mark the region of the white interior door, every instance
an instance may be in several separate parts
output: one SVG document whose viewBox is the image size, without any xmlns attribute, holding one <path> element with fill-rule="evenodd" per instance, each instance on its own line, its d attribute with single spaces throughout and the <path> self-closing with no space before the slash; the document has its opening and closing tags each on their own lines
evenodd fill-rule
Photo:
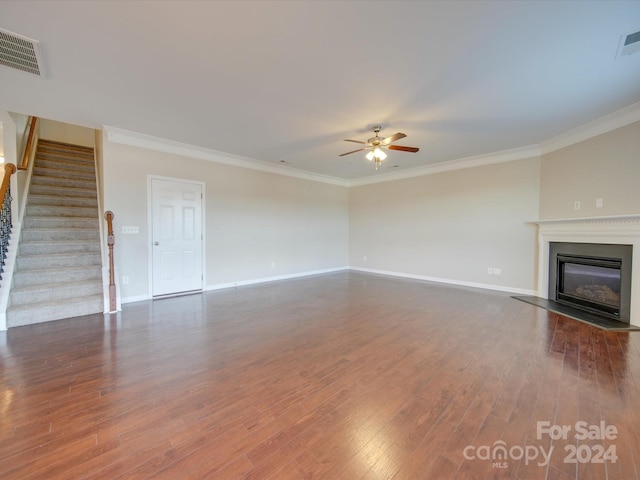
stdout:
<svg viewBox="0 0 640 480">
<path fill-rule="evenodd" d="M 152 296 L 171 294 L 202 289 L 203 280 L 202 235 L 202 184 L 152 178 L 151 183 L 152 218 Z"/>
</svg>

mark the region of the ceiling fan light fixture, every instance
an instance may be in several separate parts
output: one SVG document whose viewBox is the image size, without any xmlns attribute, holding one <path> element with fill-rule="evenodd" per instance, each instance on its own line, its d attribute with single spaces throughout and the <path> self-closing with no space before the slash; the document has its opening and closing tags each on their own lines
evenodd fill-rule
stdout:
<svg viewBox="0 0 640 480">
<path fill-rule="evenodd" d="M 379 148 L 375 148 L 375 149 L 373 152 L 373 156 L 381 161 L 386 159 L 387 158 L 387 154 Z"/>
<path fill-rule="evenodd" d="M 366 141 L 348 139 L 344 141 L 358 143 L 364 146 L 363 147 L 339 155 L 342 156 L 340 157 L 347 155 L 366 150 L 368 150 L 365 156 L 366 159 L 375 163 L 376 170 L 388 156 L 383 150 L 388 149 L 410 152 L 415 153 L 420 149 L 416 147 L 411 147 L 391 145 L 394 142 L 407 136 L 403 133 L 399 132 L 386 138 L 383 138 L 378 135 L 382 127 L 377 125 L 372 128 L 376 136 L 370 138 Z"/>
</svg>

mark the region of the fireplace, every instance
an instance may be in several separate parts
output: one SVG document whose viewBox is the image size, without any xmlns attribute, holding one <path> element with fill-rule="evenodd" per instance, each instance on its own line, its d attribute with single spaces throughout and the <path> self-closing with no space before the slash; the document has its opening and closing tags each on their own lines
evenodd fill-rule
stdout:
<svg viewBox="0 0 640 480">
<path fill-rule="evenodd" d="M 537 298 L 548 301 L 567 309 L 586 315 L 592 315 L 583 309 L 571 308 L 557 302 L 556 287 L 557 251 L 555 247 L 552 255 L 551 246 L 555 244 L 580 245 L 598 244 L 609 246 L 623 246 L 626 251 L 640 252 L 640 214 L 632 214 L 602 217 L 591 217 L 567 219 L 547 219 L 534 222 L 538 229 L 538 241 Z M 623 259 L 620 271 L 620 315 L 613 320 L 605 320 L 610 324 L 620 325 L 625 328 L 632 326 L 640 328 L 640 261 L 631 262 L 631 258 L 626 261 L 619 253 L 572 251 L 563 249 L 562 253 L 587 257 Z M 599 314 L 598 318 L 608 318 Z M 578 318 L 577 314 L 572 318 Z"/>
<path fill-rule="evenodd" d="M 555 242 L 549 242 L 549 267 L 548 298 L 562 304 L 625 323 L 630 324 L 632 253 L 633 245 Z"/>
</svg>

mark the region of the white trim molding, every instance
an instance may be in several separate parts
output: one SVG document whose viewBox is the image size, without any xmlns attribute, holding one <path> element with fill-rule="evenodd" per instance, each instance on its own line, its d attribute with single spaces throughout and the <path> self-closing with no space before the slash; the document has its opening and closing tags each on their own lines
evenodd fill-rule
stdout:
<svg viewBox="0 0 640 480">
<path fill-rule="evenodd" d="M 522 295 L 535 295 L 535 291 L 531 290 L 497 285 L 472 282 L 419 275 L 404 273 L 351 266 L 349 269 L 355 271 L 405 278 L 419 280 L 465 287 L 475 288 L 498 291 Z"/>
<path fill-rule="evenodd" d="M 219 284 L 210 285 L 204 288 L 207 291 L 216 290 L 256 284 L 265 283 L 276 281 L 292 279 L 336 272 L 348 270 L 349 267 L 344 266 L 334 268 L 317 270 L 283 275 L 244 280 Z"/>
<path fill-rule="evenodd" d="M 348 266 L 340 267 L 317 270 L 270 277 L 266 277 L 209 285 L 205 287 L 203 291 L 211 291 L 285 280 L 300 278 L 316 275 L 346 271 L 353 271 L 419 280 L 451 285 L 497 291 L 508 293 L 523 295 L 534 295 L 537 293 L 532 290 L 488 284 L 462 281 L 410 274 L 388 271 Z M 123 304 L 149 300 L 154 298 L 149 295 L 140 295 L 121 299 Z"/>
<path fill-rule="evenodd" d="M 589 139 L 625 126 L 640 121 L 640 102 L 639 102 L 583 125 L 566 133 L 556 136 L 540 144 L 540 148 L 543 155 Z"/>
<path fill-rule="evenodd" d="M 537 157 L 541 156 L 540 149 L 537 145 L 534 145 L 497 152 L 468 157 L 424 166 L 386 174 L 378 175 L 374 177 L 364 177 L 350 181 L 350 186 L 358 186 L 391 181 L 444 172 L 489 165 L 514 161 Z"/>
<path fill-rule="evenodd" d="M 344 266 L 340 267 L 302 272 L 297 273 L 268 277 L 264 277 L 210 285 L 205 286 L 202 292 L 224 289 L 271 282 L 305 277 L 322 274 L 331 273 L 348 270 L 350 267 Z M 127 297 L 122 299 L 123 304 L 149 300 L 154 298 L 148 293 L 147 295 L 142 295 Z M 200 292 L 196 291 L 187 293 L 191 294 Z M 167 296 L 156 297 L 159 298 L 167 298 Z"/>
<path fill-rule="evenodd" d="M 533 223 L 538 224 L 538 288 L 537 297 L 548 298 L 549 258 L 549 244 L 553 242 L 594 243 L 632 245 L 636 258 L 640 249 L 640 214 L 603 217 L 591 217 L 568 219 L 561 219 L 539 220 Z M 632 265 L 631 306 L 630 317 L 632 325 L 640 326 L 640 260 L 635 260 Z"/>
<path fill-rule="evenodd" d="M 380 175 L 363 177 L 350 181 L 349 186 L 358 186 L 397 180 L 449 171 L 539 157 L 560 149 L 631 124 L 640 121 L 640 101 L 622 109 L 583 125 L 570 131 L 547 140 L 538 144 L 485 154 L 431 164 L 421 167 Z"/>
<path fill-rule="evenodd" d="M 151 150 L 228 165 L 307 180 L 341 186 L 348 187 L 350 182 L 343 179 L 319 174 L 258 160 L 187 144 L 108 126 L 103 126 L 107 140 L 111 142 Z"/>
<path fill-rule="evenodd" d="M 625 126 L 640 121 L 640 102 L 629 106 L 537 144 L 441 162 L 395 172 L 373 175 L 350 180 L 316 173 L 260 160 L 249 158 L 183 143 L 109 126 L 103 126 L 107 141 L 152 150 L 270 173 L 318 182 L 347 187 L 352 187 L 398 180 L 456 170 L 539 157 L 554 151 Z"/>
</svg>

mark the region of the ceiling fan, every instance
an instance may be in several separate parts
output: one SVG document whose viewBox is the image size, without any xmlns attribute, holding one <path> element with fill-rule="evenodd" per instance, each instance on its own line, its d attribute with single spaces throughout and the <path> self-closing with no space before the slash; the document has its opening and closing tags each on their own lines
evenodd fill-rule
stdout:
<svg viewBox="0 0 640 480">
<path fill-rule="evenodd" d="M 348 139 L 344 141 L 357 143 L 365 145 L 364 147 L 338 155 L 343 156 L 365 150 L 369 150 L 366 156 L 367 159 L 375 162 L 375 169 L 377 170 L 383 160 L 387 158 L 387 156 L 383 149 L 404 151 L 414 153 L 419 151 L 420 148 L 395 145 L 391 143 L 406 137 L 405 133 L 397 133 L 388 137 L 383 138 L 378 135 L 382 127 L 379 125 L 372 126 L 375 136 L 370 138 L 366 141 L 354 140 Z"/>
</svg>

